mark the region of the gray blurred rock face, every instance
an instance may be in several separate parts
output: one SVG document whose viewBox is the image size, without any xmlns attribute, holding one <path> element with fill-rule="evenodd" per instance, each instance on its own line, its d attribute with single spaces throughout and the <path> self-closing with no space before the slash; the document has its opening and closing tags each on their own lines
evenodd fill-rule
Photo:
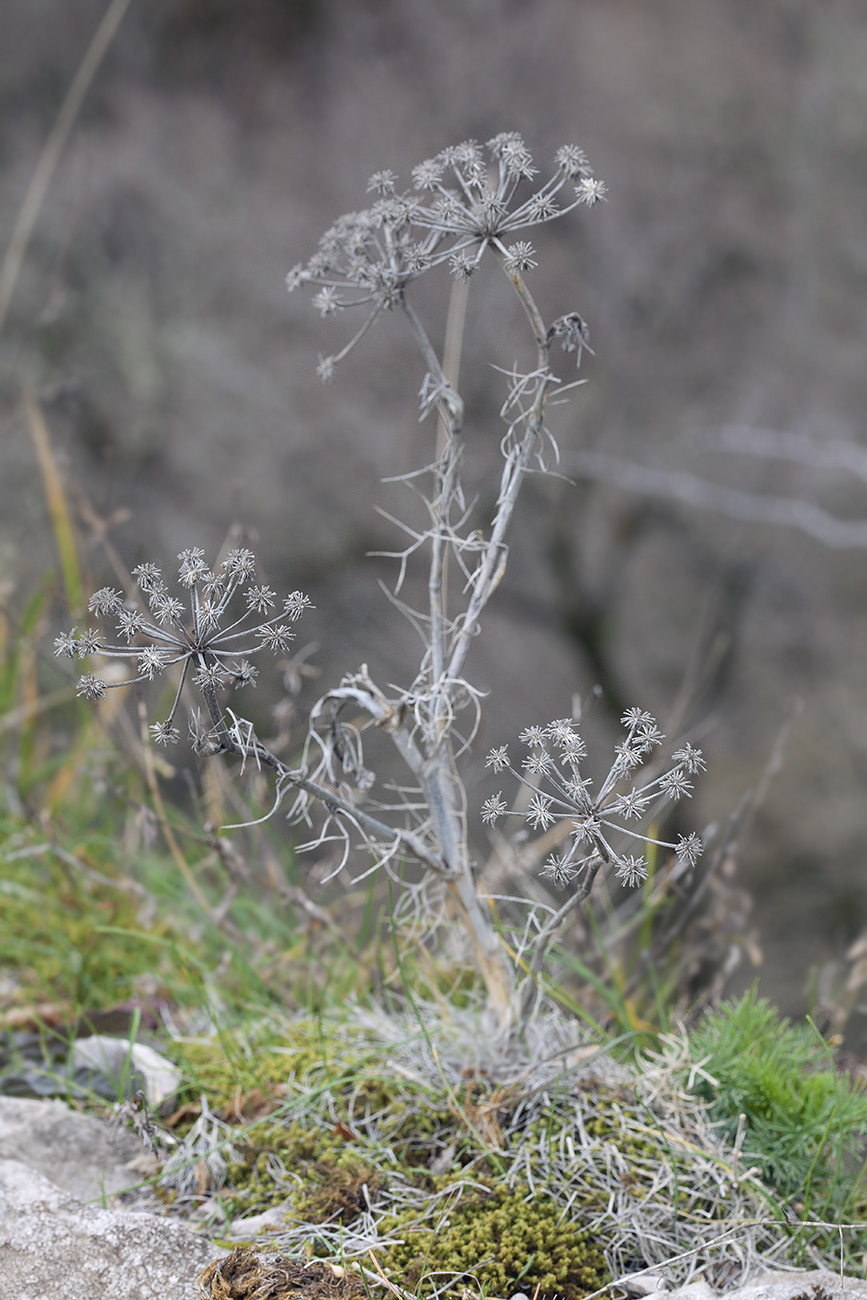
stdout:
<svg viewBox="0 0 867 1300">
<path fill-rule="evenodd" d="M 557 419 L 564 459 L 587 447 L 768 495 L 811 497 L 839 515 L 863 516 L 862 492 L 851 479 L 762 458 L 707 453 L 695 435 L 734 423 L 859 441 L 867 387 L 860 305 L 866 268 L 861 191 L 867 94 L 867 28 L 858 2 L 705 5 L 485 0 L 471 6 L 322 0 L 294 27 L 276 1 L 237 10 L 202 0 L 180 21 L 167 4 L 132 10 L 92 92 L 43 209 L 0 349 L 2 369 L 4 572 L 20 597 L 53 559 L 41 492 L 25 430 L 15 413 L 20 372 L 40 384 L 54 437 L 100 514 L 131 510 L 112 535 L 127 561 L 168 561 L 184 545 L 216 549 L 235 518 L 255 525 L 268 582 L 308 589 L 318 609 L 301 635 L 319 639 L 325 684 L 365 659 L 382 681 L 408 681 L 415 634 L 398 626 L 374 583 L 390 569 L 363 553 L 396 543 L 372 502 L 400 511 L 402 498 L 378 479 L 429 461 L 431 427 L 418 424 L 414 400 L 423 372 L 396 319 L 383 322 L 322 390 L 314 376 L 316 351 L 332 352 L 349 334 L 284 293 L 282 277 L 340 212 L 363 205 L 368 174 L 386 165 L 402 172 L 451 141 L 519 127 L 543 168 L 560 142 L 579 142 L 611 190 L 608 204 L 539 233 L 533 286 L 548 318 L 575 308 L 589 321 L 596 355 L 584 369 L 590 382 Z M 523 725 L 567 713 L 572 692 L 604 682 L 616 705 L 638 703 L 666 716 L 698 643 L 718 655 L 702 707 L 711 770 L 694 805 L 696 824 L 725 816 L 745 786 L 758 780 L 793 696 L 804 705 L 745 856 L 745 879 L 756 891 L 778 999 L 798 1004 L 808 963 L 839 955 L 865 919 L 862 776 L 865 754 L 864 568 L 860 552 L 833 552 L 798 534 L 596 487 L 549 480 L 528 490 L 508 572 L 472 669 L 490 694 L 482 747 L 507 740 Z M 0 224 L 9 230 L 55 111 L 104 6 L 9 0 L 0 74 Z M 525 346 L 507 286 L 487 277 L 473 288 L 463 375 L 468 407 L 468 482 L 486 504 L 496 491 L 499 385 L 487 361 L 509 365 Z M 96 582 L 111 577 L 94 553 Z"/>
</svg>

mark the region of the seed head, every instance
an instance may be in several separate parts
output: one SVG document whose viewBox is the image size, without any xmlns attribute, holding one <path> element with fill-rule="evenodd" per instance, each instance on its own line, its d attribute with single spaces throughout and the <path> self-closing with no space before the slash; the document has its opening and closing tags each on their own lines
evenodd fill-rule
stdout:
<svg viewBox="0 0 867 1300">
<path fill-rule="evenodd" d="M 498 818 L 507 812 L 507 805 L 501 796 L 500 792 L 496 796 L 492 796 L 487 799 L 482 806 L 482 821 L 488 824 L 494 824 Z"/>
<path fill-rule="evenodd" d="M 69 633 L 62 633 L 55 638 L 54 643 L 55 654 L 58 656 L 65 656 L 71 658 L 77 657 L 78 649 L 78 642 L 76 638 L 76 633 L 77 629 L 73 628 Z"/>
<path fill-rule="evenodd" d="M 88 608 L 90 612 L 101 616 L 106 614 L 118 612 L 123 606 L 123 594 L 111 588 L 105 587 L 93 594 L 88 603 Z"/>
<path fill-rule="evenodd" d="M 491 138 L 484 149 L 473 139 L 450 147 L 412 168 L 412 190 L 399 191 L 397 174 L 389 169 L 378 171 L 369 180 L 368 192 L 375 196 L 370 208 L 341 215 L 321 236 L 318 249 L 306 264 L 295 264 L 285 279 L 290 292 L 306 282 L 317 287 L 312 304 L 324 318 L 361 305 L 369 317 L 350 343 L 335 356 L 319 358 L 318 373 L 323 382 L 331 381 L 336 363 L 351 349 L 381 311 L 399 306 L 411 282 L 444 262 L 459 281 L 469 280 L 488 249 L 498 253 L 508 274 L 523 274 L 537 266 L 535 250 L 525 239 L 512 242 L 516 233 L 547 222 L 584 205 L 590 206 L 605 197 L 605 185 L 591 176 L 585 155 L 575 145 L 563 146 L 556 155 L 556 166 L 550 178 L 537 186 L 538 170 L 519 132 L 503 132 Z"/>
<path fill-rule="evenodd" d="M 540 874 L 544 878 L 550 879 L 557 889 L 562 889 L 574 879 L 578 873 L 577 869 L 562 855 L 552 854 L 546 861 Z"/>
<path fill-rule="evenodd" d="M 686 836 L 680 836 L 675 847 L 676 858 L 685 863 L 691 868 L 695 866 L 703 848 L 702 842 L 698 835 L 693 832 Z"/>
<path fill-rule="evenodd" d="M 284 598 L 282 615 L 273 614 L 278 594 L 265 585 L 251 585 L 256 571 L 255 556 L 247 548 L 231 548 L 214 572 L 207 566 L 201 547 L 180 551 L 178 578 L 186 593 L 186 602 L 169 594 L 158 566 L 143 562 L 133 571 L 140 594 L 147 599 L 148 611 L 124 602 L 121 593 L 109 588 L 100 589 L 88 602 L 92 612 L 115 620 L 118 644 L 90 629 L 78 635 L 76 628 L 55 638 L 56 655 L 83 658 L 95 653 L 112 658 L 124 658 L 133 662 L 136 674 L 128 682 L 150 682 L 175 665 L 181 675 L 171 712 L 166 720 L 153 724 L 150 731 L 155 744 L 175 743 L 180 735 L 173 723 L 187 673 L 204 696 L 212 722 L 219 732 L 217 694 L 229 686 L 255 685 L 258 674 L 249 657 L 266 647 L 286 653 L 294 634 L 280 617 L 296 621 L 312 602 L 299 590 Z M 85 699 L 101 700 L 110 686 L 125 684 L 105 681 L 88 672 L 79 679 L 76 692 Z M 210 746 L 219 748 L 212 729 Z"/>
<path fill-rule="evenodd" d="M 76 689 L 76 694 L 80 697 L 89 700 L 100 700 L 104 698 L 108 684 L 92 674 L 84 674 L 79 680 Z"/>
<path fill-rule="evenodd" d="M 693 867 L 702 849 L 697 835 L 680 836 L 674 844 L 651 837 L 650 833 L 627 826 L 650 814 L 652 807 L 665 798 L 677 799 L 693 791 L 686 774 L 704 769 L 701 752 L 687 742 L 674 753 L 674 765 L 655 777 L 635 778 L 664 738 L 651 714 L 636 708 L 627 710 L 621 720 L 627 734 L 615 748 L 613 763 L 594 793 L 594 781 L 581 771 L 588 750 L 573 719 L 557 718 L 545 726 L 528 726 L 519 737 L 530 750 L 518 771 L 510 762 L 506 745 L 490 751 L 485 765 L 498 772 L 508 769 L 527 790 L 528 798 L 523 814 L 531 829 L 546 831 L 559 822 L 570 847 L 548 859 L 541 874 L 560 888 L 587 870 L 607 864 L 613 868 L 618 879 L 632 888 L 646 879 L 649 870 L 645 856 L 623 853 L 616 845 L 615 836 L 672 849 L 678 860 Z M 482 819 L 490 823 L 507 810 L 500 793 L 483 804 Z M 627 776 L 633 781 L 628 791 L 621 788 Z"/>
<path fill-rule="evenodd" d="M 86 629 L 78 639 L 77 648 L 78 657 L 82 659 L 87 657 L 91 654 L 100 652 L 101 648 L 101 641 L 98 633 L 92 629 Z"/>
<path fill-rule="evenodd" d="M 490 750 L 486 760 L 486 766 L 491 767 L 494 772 L 497 773 L 509 767 L 508 749 L 506 745 Z"/>
<path fill-rule="evenodd" d="M 533 269 L 538 265 L 533 247 L 528 241 L 519 241 L 507 248 L 504 263 L 505 268 L 509 274 L 524 273 Z"/>
<path fill-rule="evenodd" d="M 647 879 L 648 875 L 647 865 L 643 857 L 630 855 L 620 859 L 615 875 L 627 886 L 633 888 Z"/>
<path fill-rule="evenodd" d="M 164 745 L 177 743 L 180 737 L 180 733 L 177 729 L 166 722 L 158 722 L 150 726 L 149 730 L 153 740 L 157 744 Z"/>
<path fill-rule="evenodd" d="M 588 206 L 592 206 L 606 198 L 607 188 L 604 182 L 586 175 L 574 189 L 579 202 Z"/>
</svg>

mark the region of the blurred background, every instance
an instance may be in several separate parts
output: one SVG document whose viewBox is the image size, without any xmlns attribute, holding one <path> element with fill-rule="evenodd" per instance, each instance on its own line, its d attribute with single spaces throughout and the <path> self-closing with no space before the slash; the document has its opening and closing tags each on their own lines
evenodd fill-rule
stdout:
<svg viewBox="0 0 867 1300">
<path fill-rule="evenodd" d="M 96 585 L 114 581 L 97 538 L 103 528 L 129 567 L 145 559 L 171 567 L 182 546 L 215 553 L 234 524 L 255 540 L 265 579 L 280 590 L 306 589 L 317 607 L 301 634 L 319 642 L 317 692 L 366 661 L 382 683 L 411 680 L 415 633 L 398 625 L 378 586 L 394 569 L 367 552 L 394 547 L 399 536 L 373 505 L 399 512 L 403 496 L 379 480 L 429 462 L 433 424 L 418 424 L 417 395 L 424 369 L 396 319 L 376 327 L 324 388 L 315 377 L 316 353 L 337 351 L 354 322 L 319 320 L 304 290 L 288 297 L 283 277 L 340 213 L 365 206 L 369 174 L 391 166 L 408 185 L 411 166 L 453 142 L 520 130 L 545 177 L 560 144 L 578 143 L 608 187 L 608 201 L 533 233 L 540 263 L 529 282 L 547 320 L 575 309 L 588 321 L 594 354 L 581 363 L 586 384 L 556 416 L 564 479 L 534 479 L 521 505 L 510 566 L 471 671 L 488 696 L 479 756 L 529 724 L 569 714 L 573 695 L 603 687 L 600 716 L 637 703 L 665 720 L 688 697 L 686 722 L 706 751 L 709 770 L 685 815 L 691 826 L 723 825 L 749 789 L 763 791 L 738 853 L 738 881 L 752 896 L 763 965 L 741 967 L 732 989 L 753 979 L 790 1014 L 822 1001 L 846 975 L 845 954 L 867 923 L 867 477 L 864 295 L 867 288 L 867 15 L 859 0 L 520 0 L 131 0 L 94 73 L 34 222 L 0 335 L 0 555 L 4 604 L 14 612 L 57 561 L 42 482 L 21 405 L 22 381 L 38 392 L 58 457 L 91 506 L 87 559 Z M 0 227 L 4 253 L 58 112 L 108 6 L 105 0 L 4 0 L 0 40 Z M 488 363 L 522 362 L 527 346 L 508 285 L 489 275 L 471 285 L 461 385 L 468 404 L 468 477 L 484 508 L 497 489 L 502 380 Z M 448 284 L 421 296 L 434 339 L 442 339 Z M 490 793 L 479 758 L 470 793 Z M 53 632 L 70 622 L 58 593 Z"/>
</svg>

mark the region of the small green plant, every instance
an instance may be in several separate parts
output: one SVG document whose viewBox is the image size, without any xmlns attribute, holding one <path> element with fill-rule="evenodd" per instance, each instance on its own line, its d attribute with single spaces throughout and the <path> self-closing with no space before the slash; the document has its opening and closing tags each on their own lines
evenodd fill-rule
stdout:
<svg viewBox="0 0 867 1300">
<path fill-rule="evenodd" d="M 713 1116 L 723 1123 L 729 1137 L 734 1140 L 741 1125 L 744 1158 L 759 1162 L 764 1179 L 811 1214 L 837 1218 L 854 1199 L 867 1128 L 867 1092 L 835 1069 L 829 1049 L 812 1024 L 789 1024 L 754 988 L 741 998 L 706 1014 L 690 1038 L 696 1092 L 711 1103 Z"/>
</svg>

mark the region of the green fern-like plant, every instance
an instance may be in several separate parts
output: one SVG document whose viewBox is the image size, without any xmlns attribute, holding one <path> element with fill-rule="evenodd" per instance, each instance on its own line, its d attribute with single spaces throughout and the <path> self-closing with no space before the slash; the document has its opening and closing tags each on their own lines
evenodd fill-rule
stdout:
<svg viewBox="0 0 867 1300">
<path fill-rule="evenodd" d="M 796 1196 L 806 1206 L 839 1210 L 852 1196 L 867 1129 L 867 1091 L 836 1071 L 828 1048 L 812 1024 L 791 1024 L 753 990 L 705 1015 L 690 1039 L 692 1059 L 705 1073 L 696 1076 L 694 1089 L 711 1103 L 713 1113 L 733 1139 L 742 1113 L 745 1118 L 744 1155 L 760 1163 L 764 1178 L 785 1197 Z"/>
</svg>

